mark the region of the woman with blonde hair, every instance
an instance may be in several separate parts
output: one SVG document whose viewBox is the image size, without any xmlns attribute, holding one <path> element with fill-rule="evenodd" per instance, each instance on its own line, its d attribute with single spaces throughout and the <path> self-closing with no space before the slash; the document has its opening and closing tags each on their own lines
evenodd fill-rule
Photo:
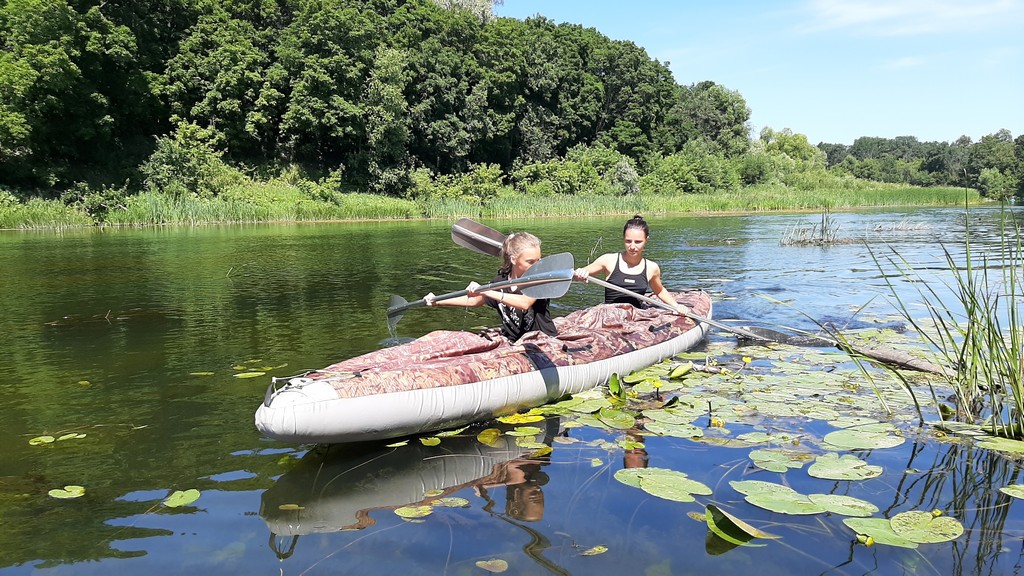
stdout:
<svg viewBox="0 0 1024 576">
<path fill-rule="evenodd" d="M 451 306 L 476 307 L 487 305 L 497 310 L 501 320 L 501 333 L 510 341 L 517 341 L 528 332 L 538 330 L 550 336 L 557 336 L 557 330 L 549 312 L 549 300 L 533 298 L 521 293 L 517 286 L 512 286 L 498 290 L 487 290 L 477 293 L 480 284 L 472 282 L 466 287 L 467 295 L 435 302 L 435 296 L 432 292 L 423 297 L 427 306 Z M 492 281 L 494 283 L 513 280 L 522 276 L 537 262 L 541 259 L 541 241 L 535 236 L 527 232 L 516 232 L 508 236 L 503 243 L 501 253 L 503 264 Z"/>
</svg>

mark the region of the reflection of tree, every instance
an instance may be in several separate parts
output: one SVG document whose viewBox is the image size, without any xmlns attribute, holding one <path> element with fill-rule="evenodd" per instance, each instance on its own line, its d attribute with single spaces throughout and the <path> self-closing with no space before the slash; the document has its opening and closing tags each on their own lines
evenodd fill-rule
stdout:
<svg viewBox="0 0 1024 576">
<path fill-rule="evenodd" d="M 1018 464 L 995 451 L 978 448 L 969 442 L 941 445 L 932 442 L 914 444 L 910 452 L 904 473 L 892 492 L 893 501 L 879 512 L 881 517 L 890 518 L 900 512 L 911 510 L 937 511 L 964 522 L 964 534 L 951 543 L 950 575 L 955 576 L 1005 573 L 1006 561 L 1001 559 L 1002 555 L 1011 553 L 1012 547 L 1004 545 L 1004 537 L 1015 542 L 1021 538 L 1020 532 L 1010 534 L 1005 531 L 1013 498 L 999 491 L 999 487 L 1020 483 L 1021 471 Z M 1013 566 L 1020 566 L 1024 561 L 1024 549 L 1018 546 Z M 835 568 L 852 563 L 859 547 L 853 546 L 847 561 Z M 939 559 L 922 554 L 920 559 L 939 566 Z M 931 463 L 920 461 L 929 454 L 935 454 Z"/>
</svg>

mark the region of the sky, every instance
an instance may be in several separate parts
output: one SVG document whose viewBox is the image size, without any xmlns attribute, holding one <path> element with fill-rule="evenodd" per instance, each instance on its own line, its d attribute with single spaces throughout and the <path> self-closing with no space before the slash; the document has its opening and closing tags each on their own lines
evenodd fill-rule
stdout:
<svg viewBox="0 0 1024 576">
<path fill-rule="evenodd" d="M 650 57 L 668 64 L 678 84 L 687 85 L 709 80 L 741 94 L 751 111 L 752 136 L 757 136 L 764 127 L 804 134 L 810 143 L 852 144 L 860 136 L 891 138 L 911 135 L 923 142 L 952 142 L 964 135 L 975 141 L 1006 128 L 1014 138 L 1024 134 L 1024 0 L 637 0 L 630 2 L 599 0 L 506 0 L 494 8 L 495 15 L 522 19 L 540 14 L 558 23 L 572 23 L 595 29 L 611 39 L 629 41 L 645 49 Z"/>
</svg>

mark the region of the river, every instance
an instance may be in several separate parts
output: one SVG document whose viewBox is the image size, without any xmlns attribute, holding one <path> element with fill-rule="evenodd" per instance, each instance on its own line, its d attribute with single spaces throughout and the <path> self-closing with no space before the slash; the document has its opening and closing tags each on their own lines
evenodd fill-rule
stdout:
<svg viewBox="0 0 1024 576">
<path fill-rule="evenodd" d="M 314 574 L 480 574 L 476 561 L 506 560 L 508 574 L 669 574 L 755 571 L 759 574 L 1012 574 L 1021 569 L 1024 507 L 994 489 L 1020 479 L 1016 462 L 968 445 L 921 439 L 862 457 L 887 468 L 882 479 L 863 483 L 859 491 L 885 511 L 953 505 L 967 531 L 959 540 L 915 549 L 861 545 L 831 516 L 816 520 L 748 511 L 767 531 L 784 532 L 784 539 L 719 552 L 706 545 L 707 526 L 686 515 L 704 507 L 657 499 L 613 479 L 626 455 L 607 431 L 575 429 L 573 445 L 560 442 L 558 420 L 548 421 L 545 439 L 554 449 L 541 466 L 484 454 L 485 469 L 435 471 L 418 443 L 370 457 L 335 447 L 327 469 L 315 464 L 309 447 L 283 444 L 261 437 L 252 422 L 270 377 L 298 373 L 379 348 L 389 336 L 385 310 L 393 293 L 411 300 L 491 280 L 498 261 L 453 245 L 448 221 L 213 226 L 192 228 L 94 229 L 48 232 L 0 231 L 0 341 L 0 574 L 176 574 L 189 573 Z M 917 286 L 875 262 L 897 257 L 935 282 L 949 279 L 944 249 L 960 262 L 968 229 L 974 255 L 995 254 L 1000 236 L 997 208 L 972 208 L 968 219 L 962 209 L 877 210 L 830 214 L 831 225 L 846 242 L 825 246 L 783 246 L 779 242 L 796 227 L 820 224 L 820 213 L 652 217 L 647 256 L 660 263 L 669 288 L 703 287 L 715 296 L 715 319 L 815 331 L 819 321 L 856 329 L 870 318 L 893 322 L 890 281 L 902 298 L 915 299 Z M 675 438 L 649 438 L 646 446 L 651 465 L 679 470 L 712 486 L 715 502 L 744 503 L 726 482 L 742 478 L 779 481 L 780 475 L 751 469 L 744 450 Z M 572 252 L 579 266 L 596 254 L 620 249 L 623 217 L 484 222 L 503 231 L 529 230 L 543 239 L 543 253 Z M 495 322 L 490 310 L 415 309 L 404 314 L 396 336 L 415 337 L 436 329 L 470 329 Z M 467 503 L 412 523 L 391 511 L 408 502 L 396 495 L 445 474 L 449 494 Z M 298 537 L 282 534 L 281 517 L 300 504 L 288 499 L 312 486 L 343 501 L 344 511 L 323 509 L 318 528 Z M 577 283 L 553 305 L 556 316 L 600 301 L 601 290 Z M 367 472 L 342 488 L 317 484 L 323 474 L 362 467 Z M 161 504 L 172 491 L 199 489 L 200 499 L 179 509 Z M 445 444 L 447 455 L 476 454 L 482 447 L 470 437 Z M 82 485 L 85 495 L 71 499 L 53 498 L 48 491 Z M 341 530 L 358 510 L 372 521 L 360 531 Z M 707 346 L 732 346 L 736 338 L 713 329 Z M 496 468 L 528 480 L 480 482 Z M 580 554 L 596 544 L 609 547 L 603 555 Z M 76 436 L 40 444 L 34 438 Z M 254 370 L 266 376 L 237 378 Z"/>
</svg>

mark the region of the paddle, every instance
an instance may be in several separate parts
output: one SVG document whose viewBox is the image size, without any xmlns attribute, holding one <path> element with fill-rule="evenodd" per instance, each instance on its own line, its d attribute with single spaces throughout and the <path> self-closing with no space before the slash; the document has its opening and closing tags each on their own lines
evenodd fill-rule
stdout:
<svg viewBox="0 0 1024 576">
<path fill-rule="evenodd" d="M 517 285 L 521 294 L 537 299 L 548 299 L 561 297 L 567 292 L 573 277 L 574 257 L 569 253 L 561 253 L 543 258 L 532 265 L 521 277 L 479 286 L 475 292 L 500 289 Z M 426 305 L 425 298 L 410 303 L 400 296 L 392 295 L 387 312 L 389 327 L 392 331 L 408 309 Z M 468 289 L 435 296 L 434 301 L 442 301 L 468 295 Z"/>
<path fill-rule="evenodd" d="M 452 237 L 456 244 L 484 254 L 495 256 L 499 255 L 505 235 L 498 231 L 476 222 L 467 218 L 462 218 L 455 223 L 452 228 Z M 703 322 L 718 328 L 755 341 L 774 341 L 769 338 L 741 328 L 730 327 L 691 312 L 680 312 L 675 308 L 659 300 L 638 294 L 596 278 L 590 277 L 587 281 L 603 287 L 631 295 L 642 301 L 654 306 L 686 316 L 698 322 Z"/>
</svg>

